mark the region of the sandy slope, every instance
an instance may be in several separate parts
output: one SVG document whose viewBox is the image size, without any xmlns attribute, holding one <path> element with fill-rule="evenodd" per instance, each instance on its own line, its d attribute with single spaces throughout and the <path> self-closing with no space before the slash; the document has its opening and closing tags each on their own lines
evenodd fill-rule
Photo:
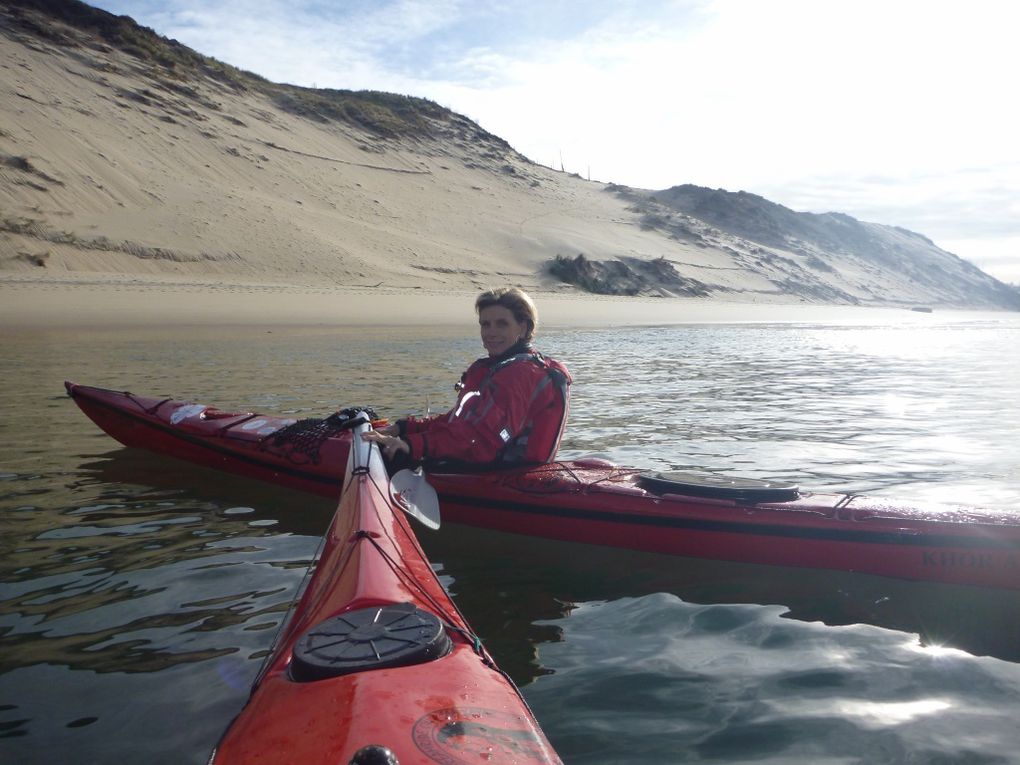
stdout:
<svg viewBox="0 0 1020 765">
<path fill-rule="evenodd" d="M 69 50 L 37 41 L 26 44 L 0 34 L 0 122 L 0 156 L 29 163 L 31 169 L 0 167 L 0 208 L 6 218 L 24 222 L 26 233 L 3 232 L 0 269 L 47 277 L 87 273 L 212 275 L 229 280 L 293 284 L 468 288 L 510 281 L 530 287 L 556 286 L 541 273 L 543 263 L 556 255 L 667 257 L 710 272 L 714 282 L 730 263 L 722 251 L 706 251 L 641 229 L 625 203 L 599 185 L 528 163 L 506 147 L 383 141 L 339 123 L 319 124 L 282 111 L 256 93 L 236 94 L 212 81 L 189 84 L 195 88 L 187 97 L 159 85 L 141 63 L 117 51 Z M 749 284 L 722 276 L 733 286 L 768 288 L 768 283 Z"/>
</svg>

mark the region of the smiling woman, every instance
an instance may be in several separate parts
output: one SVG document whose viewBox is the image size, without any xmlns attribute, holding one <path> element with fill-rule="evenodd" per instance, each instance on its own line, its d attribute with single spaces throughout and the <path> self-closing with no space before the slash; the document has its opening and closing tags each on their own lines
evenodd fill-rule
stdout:
<svg viewBox="0 0 1020 765">
<path fill-rule="evenodd" d="M 529 297 L 520 290 L 508 289 L 504 292 L 494 291 L 482 293 L 476 301 L 482 343 L 490 357 L 502 355 L 517 343 L 530 342 L 537 327 L 537 312 Z"/>
<path fill-rule="evenodd" d="M 379 430 L 363 434 L 365 439 L 379 444 L 387 458 L 397 465 L 404 462 L 472 466 L 535 464 L 549 462 L 555 457 L 567 420 L 571 377 L 564 365 L 539 353 L 530 345 L 538 324 L 538 313 L 531 298 L 518 287 L 504 287 L 481 293 L 476 300 L 481 340 L 489 356 L 476 360 L 462 376 L 456 405 L 446 414 L 424 419 L 411 417 Z"/>
</svg>

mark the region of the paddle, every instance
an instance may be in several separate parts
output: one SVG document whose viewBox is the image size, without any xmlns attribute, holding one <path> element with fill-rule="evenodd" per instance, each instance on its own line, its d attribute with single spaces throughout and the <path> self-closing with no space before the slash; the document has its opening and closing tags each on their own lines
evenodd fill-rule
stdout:
<svg viewBox="0 0 1020 765">
<path fill-rule="evenodd" d="M 398 471 L 390 479 L 390 494 L 393 502 L 405 512 L 429 528 L 435 530 L 440 527 L 440 515 L 438 497 L 434 489 L 427 481 L 420 466 L 416 470 L 404 469 Z M 352 454 L 355 458 L 354 465 L 367 465 L 372 446 L 376 446 L 377 454 L 381 454 L 377 444 L 372 444 L 363 440 L 362 435 L 373 428 L 366 412 L 359 412 L 343 425 L 354 430 L 354 442 L 352 446 Z"/>
<path fill-rule="evenodd" d="M 441 520 L 438 498 L 435 490 L 427 481 L 420 466 L 417 470 L 401 469 L 390 478 L 390 491 L 394 502 L 406 512 L 427 527 L 434 530 L 439 529 Z"/>
</svg>

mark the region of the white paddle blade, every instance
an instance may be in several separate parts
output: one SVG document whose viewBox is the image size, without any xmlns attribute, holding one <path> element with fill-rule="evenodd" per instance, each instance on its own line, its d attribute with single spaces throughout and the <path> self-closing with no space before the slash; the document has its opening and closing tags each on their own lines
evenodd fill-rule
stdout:
<svg viewBox="0 0 1020 765">
<path fill-rule="evenodd" d="M 427 527 L 434 530 L 439 529 L 441 520 L 438 497 L 434 488 L 427 481 L 422 472 L 403 469 L 393 475 L 390 480 L 390 492 L 395 504 L 411 516 Z"/>
</svg>

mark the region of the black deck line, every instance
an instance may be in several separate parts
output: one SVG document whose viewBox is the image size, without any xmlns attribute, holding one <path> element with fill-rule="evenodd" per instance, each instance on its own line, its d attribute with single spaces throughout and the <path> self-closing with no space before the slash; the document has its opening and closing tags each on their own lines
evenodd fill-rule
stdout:
<svg viewBox="0 0 1020 765">
<path fill-rule="evenodd" d="M 870 544 L 888 544 L 909 547 L 970 548 L 996 550 L 1020 550 L 1020 541 L 987 537 L 964 537 L 942 534 L 922 534 L 850 529 L 827 529 L 812 527 L 798 527 L 776 524 L 759 524 L 634 514 L 600 510 L 588 510 L 548 504 L 523 504 L 510 500 L 501 500 L 439 492 L 440 501 L 471 507 L 487 508 L 525 514 L 614 523 L 624 526 L 655 526 L 663 528 L 730 533 L 734 534 Z M 112 404 L 83 396 L 92 404 L 100 406 L 152 428 L 213 452 L 269 471 L 286 474 L 302 480 L 327 486 L 336 486 L 339 495 L 339 478 L 303 471 L 299 467 L 272 463 L 210 442 L 208 437 L 195 436 L 159 422 L 152 421 Z"/>
</svg>

